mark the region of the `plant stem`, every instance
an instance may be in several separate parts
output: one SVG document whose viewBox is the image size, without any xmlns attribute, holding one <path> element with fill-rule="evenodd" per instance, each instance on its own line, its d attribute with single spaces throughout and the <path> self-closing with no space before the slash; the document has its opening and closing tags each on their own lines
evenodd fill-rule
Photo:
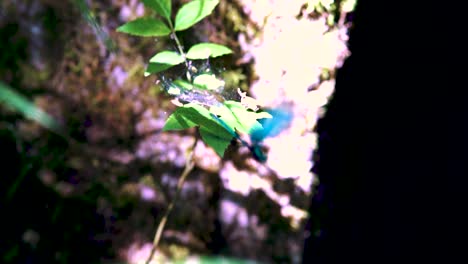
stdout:
<svg viewBox="0 0 468 264">
<path fill-rule="evenodd" d="M 176 32 L 172 32 L 172 37 L 175 41 L 178 49 L 180 53 L 184 59 L 186 65 L 188 66 L 188 60 L 187 62 L 185 51 L 184 53 L 183 48 L 176 34 L 174 33 Z"/>
<path fill-rule="evenodd" d="M 158 226 L 154 237 L 152 250 L 146 262 L 144 263 L 148 264 L 150 263 L 156 251 L 160 241 L 160 239 L 169 215 L 171 212 L 177 200 L 184 183 L 188 175 L 192 170 L 194 166 L 194 162 L 193 157 L 195 148 L 198 141 L 198 137 L 196 137 L 193 145 L 189 151 L 184 171 L 181 175 L 177 184 L 176 192 L 173 199 L 166 210 Z"/>
<path fill-rule="evenodd" d="M 187 69 L 187 78 L 190 83 L 192 80 L 192 78 L 190 74 L 190 65 L 188 61 L 187 60 L 186 55 L 180 42 L 176 34 L 175 30 L 171 21 L 169 20 L 168 19 L 168 24 L 171 30 L 171 38 L 173 38 L 176 43 L 177 47 L 177 48 L 179 52 L 183 58 Z"/>
</svg>

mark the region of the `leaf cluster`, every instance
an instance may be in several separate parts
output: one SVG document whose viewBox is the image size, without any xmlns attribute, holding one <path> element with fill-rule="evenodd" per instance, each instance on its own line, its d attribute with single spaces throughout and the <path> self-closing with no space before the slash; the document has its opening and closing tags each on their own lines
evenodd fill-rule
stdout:
<svg viewBox="0 0 468 264">
<path fill-rule="evenodd" d="M 159 52 L 150 59 L 144 76 L 163 72 L 177 65 L 184 63 L 187 69 L 186 79 L 178 79 L 170 82 L 165 88 L 167 93 L 186 103 L 169 116 L 163 129 L 164 131 L 183 130 L 197 126 L 203 141 L 213 148 L 220 157 L 224 155 L 225 150 L 234 137 L 243 143 L 248 144 L 240 138 L 239 133 L 249 134 L 263 129 L 258 119 L 271 118 L 267 112 L 257 112 L 249 111 L 241 102 L 225 100 L 216 95 L 224 86 L 224 81 L 220 80 L 209 70 L 201 72 L 191 65 L 193 60 L 205 60 L 229 54 L 233 51 L 223 45 L 212 43 L 201 43 L 194 45 L 185 53 L 175 33 L 188 29 L 212 13 L 214 9 L 218 4 L 220 0 L 194 0 L 185 4 L 176 12 L 174 21 L 172 17 L 172 5 L 170 0 L 142 0 L 145 6 L 155 11 L 158 17 L 142 17 L 126 23 L 118 28 L 116 31 L 143 37 L 165 37 L 170 36 L 177 43 L 178 51 L 165 50 Z"/>
</svg>

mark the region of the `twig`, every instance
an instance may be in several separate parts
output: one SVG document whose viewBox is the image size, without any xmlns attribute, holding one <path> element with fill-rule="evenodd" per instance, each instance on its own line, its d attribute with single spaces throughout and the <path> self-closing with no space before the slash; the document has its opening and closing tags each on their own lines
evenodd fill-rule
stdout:
<svg viewBox="0 0 468 264">
<path fill-rule="evenodd" d="M 167 19 L 168 24 L 171 31 L 171 38 L 176 42 L 177 48 L 179 52 L 182 57 L 187 68 L 187 71 L 186 76 L 189 81 L 192 82 L 192 77 L 190 73 L 190 63 L 187 59 L 186 54 L 184 51 L 183 47 L 180 42 L 176 34 L 176 32 L 173 25 L 171 20 L 169 19 Z"/>
<path fill-rule="evenodd" d="M 193 156 L 196 145 L 198 141 L 198 137 L 196 137 L 192 148 L 188 150 L 189 152 L 184 170 L 178 181 L 177 186 L 176 192 L 173 199 L 169 205 L 160 222 L 158 226 L 154 237 L 152 249 L 150 255 L 145 263 L 148 264 L 150 263 L 156 251 L 160 241 L 160 239 L 169 215 L 171 212 L 177 200 L 186 178 L 193 168 L 194 164 Z"/>
</svg>

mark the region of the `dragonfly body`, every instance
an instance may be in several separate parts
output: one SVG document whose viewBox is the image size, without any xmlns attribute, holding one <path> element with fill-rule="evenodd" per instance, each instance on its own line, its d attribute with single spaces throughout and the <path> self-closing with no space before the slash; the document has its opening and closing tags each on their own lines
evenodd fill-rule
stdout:
<svg viewBox="0 0 468 264">
<path fill-rule="evenodd" d="M 253 142 L 260 142 L 269 137 L 274 137 L 278 135 L 289 126 L 292 120 L 293 116 L 292 112 L 286 108 L 274 108 L 264 110 L 269 113 L 273 118 L 268 118 L 260 119 L 259 121 L 263 129 L 259 129 L 255 130 L 250 133 L 250 137 Z"/>
<path fill-rule="evenodd" d="M 215 120 L 233 137 L 240 141 L 243 145 L 249 149 L 255 159 L 261 162 L 265 162 L 267 157 L 262 150 L 263 146 L 262 143 L 265 138 L 277 136 L 279 134 L 290 125 L 293 115 L 289 108 L 281 107 L 264 110 L 271 115 L 271 118 L 262 118 L 257 121 L 261 124 L 248 131 L 250 140 L 243 139 L 237 131 L 240 129 L 227 124 L 222 118 L 222 111 L 220 114 L 221 118 L 216 114 L 212 112 L 211 117 Z M 182 102 L 195 103 L 209 107 L 218 106 L 222 106 L 226 101 L 218 89 L 206 89 L 190 82 L 182 81 L 171 81 L 163 79 L 163 87 L 168 93 Z M 247 96 L 238 90 L 242 98 Z M 253 110 L 255 105 L 246 108 Z"/>
<path fill-rule="evenodd" d="M 225 123 L 222 119 L 215 115 L 211 114 L 213 118 L 231 134 L 235 138 L 240 141 L 243 145 L 249 149 L 255 159 L 261 162 L 265 162 L 267 158 L 265 154 L 262 150 L 262 141 L 266 138 L 270 137 L 274 137 L 278 135 L 285 129 L 289 126 L 292 120 L 293 116 L 292 112 L 290 110 L 282 108 L 266 109 L 265 111 L 271 114 L 272 118 L 266 118 L 258 120 L 262 124 L 262 128 L 254 130 L 250 133 L 250 139 L 251 143 L 249 143 L 240 136 L 235 130 Z"/>
<path fill-rule="evenodd" d="M 266 138 L 270 137 L 274 137 L 278 135 L 283 131 L 290 126 L 293 118 L 293 115 L 290 109 L 284 108 L 274 108 L 264 110 L 269 113 L 273 118 L 266 118 L 258 120 L 262 124 L 262 129 L 255 130 L 250 133 L 251 145 L 249 148 L 253 155 L 257 160 L 261 162 L 265 162 L 267 158 L 265 154 L 262 150 L 262 141 Z"/>
</svg>

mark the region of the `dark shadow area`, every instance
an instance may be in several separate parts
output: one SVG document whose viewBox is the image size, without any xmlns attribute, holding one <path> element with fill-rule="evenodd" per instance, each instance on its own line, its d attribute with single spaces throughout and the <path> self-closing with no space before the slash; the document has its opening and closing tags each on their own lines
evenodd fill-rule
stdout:
<svg viewBox="0 0 468 264">
<path fill-rule="evenodd" d="M 21 153 L 17 151 L 18 145 L 13 133 L 3 130 L 0 134 L 1 147 L 0 152 L 4 166 L 2 170 L 2 183 L 0 189 L 0 209 L 2 213 L 2 224 L 1 228 L 2 236 L 0 251 L 2 258 L 0 262 L 5 263 L 96 263 L 97 258 L 104 259 L 112 256 L 106 253 L 110 246 L 109 241 L 96 239 L 94 235 L 111 231 L 105 229 L 104 220 L 96 213 L 96 205 L 93 200 L 87 201 L 81 199 L 60 197 L 54 190 L 45 187 L 35 173 L 43 160 L 28 153 L 28 147 L 23 148 Z M 63 173 L 74 173 L 69 170 Z"/>
<path fill-rule="evenodd" d="M 452 263 L 460 257 L 462 252 L 460 239 L 464 225 L 461 219 L 463 214 L 468 159 L 467 98 L 465 93 L 455 87 L 466 87 L 466 79 L 454 86 L 453 80 L 461 77 L 456 69 L 443 66 L 457 53 L 462 54 L 462 50 L 455 49 L 457 41 L 447 41 L 445 32 L 440 35 L 433 23 L 446 30 L 445 22 L 450 21 L 451 29 L 456 28 L 455 15 L 449 20 L 440 17 L 434 22 L 435 14 L 441 14 L 429 4 L 423 6 L 397 5 L 392 8 L 388 6 L 378 6 L 378 1 L 360 1 L 357 6 L 353 29 L 350 34 L 350 49 L 352 54 L 338 73 L 336 92 L 328 107 L 328 112 L 319 124 L 319 160 L 314 169 L 319 175 L 321 184 L 312 200 L 303 263 L 401 263 L 413 260 Z"/>
</svg>

